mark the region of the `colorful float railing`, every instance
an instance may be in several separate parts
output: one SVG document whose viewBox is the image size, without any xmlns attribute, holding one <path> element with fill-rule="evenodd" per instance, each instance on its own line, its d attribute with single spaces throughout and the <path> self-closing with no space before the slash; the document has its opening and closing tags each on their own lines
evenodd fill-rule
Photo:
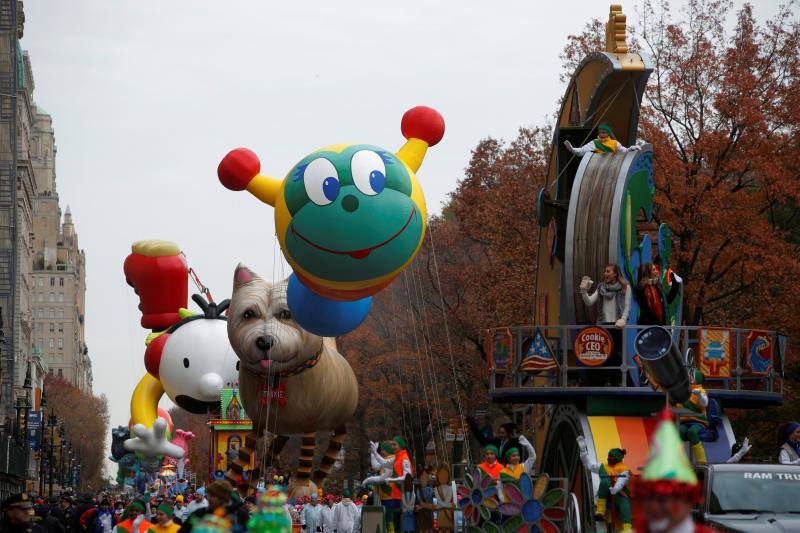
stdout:
<svg viewBox="0 0 800 533">
<path fill-rule="evenodd" d="M 658 398 L 664 395 L 654 390 L 638 363 L 632 344 L 638 332 L 648 326 L 627 326 L 621 329 L 590 325 L 550 325 L 491 329 L 484 333 L 491 396 L 495 402 L 551 404 L 572 403 L 581 398 L 644 396 Z M 725 407 L 755 407 L 782 403 L 785 367 L 788 357 L 788 337 L 780 332 L 746 328 L 679 326 L 668 328 L 683 357 L 685 366 L 699 368 L 706 376 L 705 389 Z"/>
</svg>

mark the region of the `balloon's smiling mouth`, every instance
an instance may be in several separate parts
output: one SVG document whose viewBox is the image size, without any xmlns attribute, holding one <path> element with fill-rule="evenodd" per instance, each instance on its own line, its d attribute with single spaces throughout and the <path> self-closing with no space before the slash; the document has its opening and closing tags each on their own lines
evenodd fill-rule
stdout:
<svg viewBox="0 0 800 533">
<path fill-rule="evenodd" d="M 291 230 L 294 235 L 311 246 L 327 253 L 338 255 L 346 255 L 356 259 L 365 259 L 371 252 L 388 244 L 397 238 L 407 229 L 416 213 L 416 206 L 413 206 L 412 210 L 406 222 L 396 233 L 386 240 L 370 247 L 357 250 L 345 251 L 334 250 L 318 245 L 298 232 L 293 224 Z"/>
<path fill-rule="evenodd" d="M 209 409 L 218 405 L 218 402 L 207 402 L 199 400 L 187 395 L 177 395 L 174 402 L 181 408 L 194 414 L 203 414 L 207 413 Z"/>
</svg>

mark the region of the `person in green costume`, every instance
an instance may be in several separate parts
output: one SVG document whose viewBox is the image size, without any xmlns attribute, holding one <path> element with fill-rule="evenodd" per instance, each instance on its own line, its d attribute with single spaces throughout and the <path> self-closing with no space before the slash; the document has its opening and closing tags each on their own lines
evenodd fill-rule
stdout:
<svg viewBox="0 0 800 533">
<path fill-rule="evenodd" d="M 600 124 L 598 127 L 598 137 L 594 140 L 578 148 L 574 147 L 569 140 L 565 140 L 564 144 L 569 151 L 576 155 L 581 156 L 587 153 L 609 153 L 633 151 L 641 149 L 636 145 L 629 147 L 624 146 L 616 140 L 613 130 L 608 124 Z"/>
<path fill-rule="evenodd" d="M 690 443 L 692 452 L 696 463 L 706 463 L 707 459 L 706 454 L 700 439 L 700 435 L 703 430 L 709 427 L 707 413 L 707 409 L 709 402 L 708 396 L 703 386 L 704 378 L 704 374 L 698 370 L 694 370 L 692 376 L 693 380 L 690 399 L 679 406 L 689 411 L 689 414 L 681 416 L 679 431 L 681 439 Z"/>
<path fill-rule="evenodd" d="M 619 521 L 622 525 L 622 532 L 632 531 L 631 495 L 628 485 L 631 478 L 631 470 L 623 461 L 626 450 L 618 448 L 611 449 L 608 453 L 607 462 L 602 464 L 594 463 L 588 455 L 588 448 L 584 437 L 580 435 L 577 439 L 581 461 L 586 469 L 600 476 L 600 483 L 597 495 L 595 518 L 601 521 L 605 521 L 607 512 L 612 511 L 612 522 Z M 615 512 L 617 520 L 613 520 Z M 611 504 L 606 503 L 611 499 Z"/>
</svg>

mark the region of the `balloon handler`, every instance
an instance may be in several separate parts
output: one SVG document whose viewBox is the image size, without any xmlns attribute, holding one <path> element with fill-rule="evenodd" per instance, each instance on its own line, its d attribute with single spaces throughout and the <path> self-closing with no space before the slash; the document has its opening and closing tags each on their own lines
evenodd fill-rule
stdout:
<svg viewBox="0 0 800 533">
<path fill-rule="evenodd" d="M 679 429 L 679 433 L 682 440 L 690 443 L 693 456 L 696 463 L 707 463 L 706 454 L 701 442 L 701 436 L 709 427 L 709 422 L 707 412 L 709 402 L 708 395 L 703 387 L 704 375 L 700 370 L 694 370 L 692 377 L 691 397 L 687 402 L 679 405 L 690 413 L 683 416 L 682 414 Z"/>
<path fill-rule="evenodd" d="M 633 151 L 637 151 L 641 148 L 637 144 L 627 148 L 617 141 L 613 132 L 610 126 L 606 124 L 600 124 L 598 127 L 598 137 L 594 140 L 581 147 L 576 148 L 571 144 L 569 140 L 565 140 L 564 144 L 569 151 L 576 155 L 581 156 L 587 153 L 609 153 Z"/>
<path fill-rule="evenodd" d="M 621 523 L 623 532 L 632 531 L 631 494 L 628 486 L 631 476 L 630 468 L 622 461 L 626 453 L 625 449 L 613 448 L 608 452 L 607 463 L 599 464 L 592 462 L 589 457 L 586 442 L 582 435 L 576 438 L 579 447 L 581 461 L 586 469 L 600 476 L 600 483 L 597 495 L 595 518 L 608 523 Z"/>
</svg>

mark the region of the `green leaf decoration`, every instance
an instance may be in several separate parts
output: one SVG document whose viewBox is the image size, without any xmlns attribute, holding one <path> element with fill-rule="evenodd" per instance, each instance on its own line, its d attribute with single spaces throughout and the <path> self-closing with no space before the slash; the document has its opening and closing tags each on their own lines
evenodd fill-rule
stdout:
<svg viewBox="0 0 800 533">
<path fill-rule="evenodd" d="M 514 533 L 520 528 L 523 523 L 523 519 L 519 516 L 515 516 L 503 523 L 503 529 L 504 533 Z"/>
<path fill-rule="evenodd" d="M 553 506 L 562 499 L 564 492 L 562 488 L 556 488 L 551 490 L 544 495 L 542 499 L 542 504 L 544 508 Z"/>
</svg>

